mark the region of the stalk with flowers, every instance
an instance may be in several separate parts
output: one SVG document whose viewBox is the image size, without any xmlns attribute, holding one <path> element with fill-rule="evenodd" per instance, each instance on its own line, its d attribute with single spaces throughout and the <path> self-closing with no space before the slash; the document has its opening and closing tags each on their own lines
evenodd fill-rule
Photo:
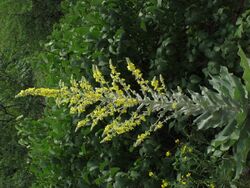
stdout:
<svg viewBox="0 0 250 188">
<path fill-rule="evenodd" d="M 158 78 L 154 77 L 152 81 L 145 80 L 140 70 L 127 58 L 127 69 L 131 72 L 140 88 L 140 91 L 134 91 L 131 87 L 116 69 L 112 62 L 109 63 L 111 82 L 108 82 L 99 69 L 93 65 L 93 76 L 99 87 L 95 87 L 84 77 L 78 81 L 72 78 L 70 86 L 66 86 L 63 82 L 59 82 L 59 89 L 37 88 L 31 88 L 21 91 L 16 97 L 31 95 L 49 97 L 55 98 L 57 105 L 66 105 L 70 108 L 70 113 L 78 115 L 88 112 L 77 124 L 76 130 L 85 126 L 95 127 L 100 122 L 107 118 L 113 118 L 109 123 L 105 125 L 102 142 L 107 142 L 111 140 L 115 137 L 133 130 L 140 126 L 151 116 L 157 116 L 157 119 L 147 128 L 145 132 L 138 134 L 137 139 L 134 143 L 135 147 L 140 145 L 142 142 L 164 126 L 168 126 L 168 123 L 175 119 L 182 118 L 192 118 L 194 127 L 199 130 L 216 129 L 221 130 L 215 136 L 207 150 L 213 157 L 221 157 L 226 153 L 233 148 L 234 152 L 233 157 L 236 163 L 232 165 L 235 170 L 235 175 L 234 180 L 238 179 L 243 170 L 247 155 L 249 151 L 250 140 L 249 135 L 249 126 L 247 125 L 248 101 L 249 84 L 250 67 L 248 60 L 240 48 L 239 53 L 241 60 L 241 64 L 245 72 L 243 76 L 245 84 L 237 77 L 229 73 L 226 67 L 221 67 L 220 74 L 216 76 L 211 76 L 210 82 L 212 89 L 204 87 L 200 87 L 201 93 L 190 91 L 185 93 L 179 88 L 175 91 L 167 89 L 161 76 Z M 92 110 L 89 112 L 90 106 Z"/>
</svg>

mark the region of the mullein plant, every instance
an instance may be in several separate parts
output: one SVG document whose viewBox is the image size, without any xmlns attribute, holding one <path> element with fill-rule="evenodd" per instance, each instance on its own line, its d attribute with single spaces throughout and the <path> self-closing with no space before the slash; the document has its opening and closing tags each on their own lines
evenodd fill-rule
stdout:
<svg viewBox="0 0 250 188">
<path fill-rule="evenodd" d="M 146 131 L 139 134 L 133 146 L 139 146 L 142 142 L 164 126 L 166 126 L 166 122 L 176 119 L 193 117 L 193 125 L 199 130 L 216 129 L 220 130 L 215 136 L 207 150 L 212 157 L 221 158 L 230 151 L 234 153 L 232 158 L 236 162 L 231 166 L 235 171 L 234 180 L 239 179 L 244 167 L 250 147 L 250 128 L 247 122 L 248 104 L 248 92 L 250 92 L 250 66 L 249 61 L 240 48 L 239 53 L 241 60 L 241 64 L 244 70 L 243 80 L 245 84 L 237 77 L 229 73 L 226 67 L 221 67 L 219 75 L 215 76 L 210 75 L 209 83 L 213 88 L 200 87 L 201 92 L 188 91 L 185 93 L 179 88 L 175 91 L 166 89 L 162 76 L 155 77 L 150 81 L 143 79 L 142 72 L 127 58 L 127 69 L 131 72 L 139 86 L 140 90 L 136 91 L 131 87 L 116 69 L 111 62 L 109 63 L 111 82 L 107 81 L 97 66 L 93 66 L 93 77 L 98 84 L 98 87 L 91 85 L 85 77 L 78 81 L 72 78 L 70 86 L 66 86 L 63 82 L 59 82 L 59 89 L 39 88 L 29 88 L 20 92 L 16 97 L 21 97 L 29 95 L 55 98 L 57 106 L 65 104 L 69 107 L 70 113 L 78 115 L 87 114 L 77 123 L 76 130 L 85 126 L 91 126 L 92 128 L 105 119 L 110 117 L 113 119 L 104 127 L 102 142 L 107 142 L 116 136 L 130 131 L 143 124 L 151 116 L 157 114 L 157 119 Z M 89 109 L 94 109 L 90 112 L 89 113 Z"/>
</svg>

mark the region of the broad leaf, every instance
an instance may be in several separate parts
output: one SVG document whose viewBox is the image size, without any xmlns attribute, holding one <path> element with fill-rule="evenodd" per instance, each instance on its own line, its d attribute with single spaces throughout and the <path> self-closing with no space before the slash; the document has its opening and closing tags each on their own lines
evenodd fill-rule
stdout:
<svg viewBox="0 0 250 188">
<path fill-rule="evenodd" d="M 250 62 L 246 55 L 245 54 L 241 47 L 239 47 L 238 55 L 239 55 L 241 59 L 240 64 L 242 67 L 244 71 L 243 78 L 245 82 L 246 87 L 248 92 L 250 92 Z"/>
<path fill-rule="evenodd" d="M 240 176 L 244 168 L 247 158 L 248 155 L 250 151 L 250 121 L 249 117 L 248 120 L 244 128 L 241 132 L 240 138 L 237 144 L 236 152 L 234 156 L 236 161 L 236 170 L 235 179 L 238 179 Z"/>
</svg>

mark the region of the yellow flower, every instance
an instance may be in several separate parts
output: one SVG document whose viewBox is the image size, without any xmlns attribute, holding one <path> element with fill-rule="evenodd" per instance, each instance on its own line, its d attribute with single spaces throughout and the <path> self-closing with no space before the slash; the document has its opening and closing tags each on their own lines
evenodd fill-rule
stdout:
<svg viewBox="0 0 250 188">
<path fill-rule="evenodd" d="M 137 78 L 141 78 L 142 76 L 142 74 L 140 70 L 139 69 L 135 69 L 133 72 L 136 77 Z"/>
<path fill-rule="evenodd" d="M 151 82 L 152 87 L 153 86 L 156 91 L 159 85 L 159 81 L 155 79 L 157 78 L 155 76 Z"/>
<path fill-rule="evenodd" d="M 176 144 L 179 144 L 180 142 L 179 138 L 178 140 L 177 138 L 175 141 Z"/>
<path fill-rule="evenodd" d="M 162 180 L 161 188 L 166 188 L 169 184 L 167 180 Z"/>
<path fill-rule="evenodd" d="M 175 102 L 173 102 L 171 108 L 172 106 L 172 108 L 174 111 L 177 107 L 177 103 Z"/>
<path fill-rule="evenodd" d="M 127 69 L 132 72 L 137 69 L 135 67 L 135 66 L 128 57 L 127 59 L 126 57 L 127 65 Z"/>
<path fill-rule="evenodd" d="M 153 177 L 154 175 L 154 174 L 151 170 L 148 175 L 150 176 L 148 177 Z"/>
<path fill-rule="evenodd" d="M 80 128 L 81 127 L 85 126 L 89 121 L 89 119 L 85 118 L 87 119 L 84 119 L 78 122 L 76 130 Z"/>
<path fill-rule="evenodd" d="M 93 76 L 96 81 L 97 82 L 101 84 L 107 84 L 107 83 L 102 74 L 100 70 L 99 70 L 97 66 L 93 66 L 93 70 L 92 68 L 93 72 Z"/>
<path fill-rule="evenodd" d="M 156 129 L 161 129 L 163 126 L 163 124 L 160 120 L 156 125 Z"/>
<path fill-rule="evenodd" d="M 187 183 L 188 182 L 182 181 L 181 180 L 181 184 L 186 185 Z"/>
<path fill-rule="evenodd" d="M 186 176 L 187 178 L 191 176 L 191 173 L 190 172 L 186 174 Z"/>
<path fill-rule="evenodd" d="M 212 182 L 209 186 L 209 188 L 215 188 L 214 182 L 213 184 Z"/>
<path fill-rule="evenodd" d="M 187 150 L 187 145 L 183 145 L 185 146 L 182 146 L 181 151 L 182 154 L 185 154 Z"/>
<path fill-rule="evenodd" d="M 142 77 L 142 73 L 141 73 L 140 69 L 136 69 L 135 65 L 129 60 L 131 59 L 126 58 L 127 62 L 127 69 L 132 72 L 133 76 L 134 75 L 137 82 L 141 88 L 142 91 L 145 95 L 147 92 L 151 92 L 151 90 L 147 84 L 148 84 L 148 81 L 143 79 Z"/>
<path fill-rule="evenodd" d="M 136 142 L 134 144 L 135 147 L 139 145 L 149 136 L 150 136 L 150 131 L 146 131 L 146 132 L 139 135 L 138 136 Z"/>
<path fill-rule="evenodd" d="M 170 157 L 171 155 L 171 153 L 172 152 L 168 151 L 165 153 L 166 157 Z"/>
</svg>

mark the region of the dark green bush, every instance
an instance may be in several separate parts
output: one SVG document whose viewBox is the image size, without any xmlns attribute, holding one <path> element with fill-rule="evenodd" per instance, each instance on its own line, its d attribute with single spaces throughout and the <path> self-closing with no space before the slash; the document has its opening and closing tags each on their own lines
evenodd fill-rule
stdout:
<svg viewBox="0 0 250 188">
<path fill-rule="evenodd" d="M 31 87 L 34 83 L 33 74 L 28 60 L 31 55 L 40 48 L 39 43 L 51 32 L 53 24 L 61 17 L 60 0 L 52 1 L 38 1 L 26 0 L 22 1 L 6 0 L 2 0 L 0 3 L 0 19 L 1 23 L 0 34 L 0 86 L 1 90 L 0 95 L 0 171 L 0 187 L 7 188 L 17 187 L 24 188 L 28 187 L 32 184 L 33 176 L 30 172 L 27 162 L 27 148 L 22 146 L 17 142 L 20 138 L 15 127 L 20 122 L 17 118 L 22 116 L 36 118 L 40 117 L 43 110 L 42 109 L 44 105 L 42 99 L 15 99 L 15 95 L 22 87 Z"/>
</svg>

